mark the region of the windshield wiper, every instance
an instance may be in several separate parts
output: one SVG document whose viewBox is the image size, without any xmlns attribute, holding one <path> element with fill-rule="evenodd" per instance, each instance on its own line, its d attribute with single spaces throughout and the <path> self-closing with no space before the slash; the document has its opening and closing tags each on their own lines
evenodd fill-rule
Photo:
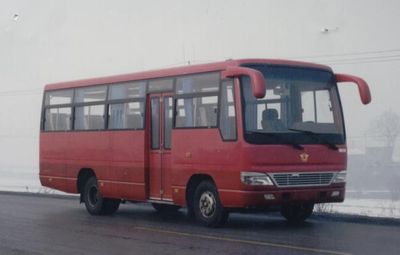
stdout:
<svg viewBox="0 0 400 255">
<path fill-rule="evenodd" d="M 338 150 L 338 148 L 335 144 L 328 141 L 319 135 L 319 134 L 312 131 L 306 130 L 296 129 L 292 128 L 288 128 L 288 130 L 298 132 L 303 133 L 312 137 L 317 140 L 317 141 L 322 143 L 322 144 L 327 146 L 329 148 L 333 150 Z"/>
<path fill-rule="evenodd" d="M 260 134 L 265 135 L 271 137 L 272 137 L 280 144 L 291 146 L 296 149 L 300 150 L 304 150 L 304 148 L 302 145 L 295 143 L 291 142 L 283 137 L 278 135 L 277 133 L 270 133 L 254 131 L 246 131 L 247 134 Z"/>
</svg>

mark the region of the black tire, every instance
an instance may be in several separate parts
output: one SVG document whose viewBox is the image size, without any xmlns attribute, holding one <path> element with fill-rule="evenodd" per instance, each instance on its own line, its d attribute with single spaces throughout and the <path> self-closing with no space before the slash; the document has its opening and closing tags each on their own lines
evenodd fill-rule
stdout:
<svg viewBox="0 0 400 255">
<path fill-rule="evenodd" d="M 210 181 L 203 181 L 198 185 L 196 189 L 193 197 L 193 201 L 192 205 L 196 220 L 203 225 L 209 227 L 217 227 L 221 226 L 225 224 L 228 218 L 229 214 L 227 210 L 221 204 L 217 189 L 214 184 Z"/>
<path fill-rule="evenodd" d="M 113 214 L 118 210 L 121 200 L 117 199 L 103 198 L 98 187 L 97 178 L 93 176 L 88 179 L 85 185 L 82 196 L 87 210 L 90 214 L 95 215 L 109 215 Z"/>
<path fill-rule="evenodd" d="M 195 215 L 194 211 L 193 206 L 188 204 L 187 210 L 187 214 L 188 218 L 193 219 L 195 219 Z M 193 199 L 192 200 L 193 202 Z"/>
<path fill-rule="evenodd" d="M 102 215 L 112 215 L 118 211 L 121 201 L 120 199 L 116 199 L 104 198 L 103 201 L 103 210 Z"/>
<path fill-rule="evenodd" d="M 152 203 L 153 208 L 157 211 L 161 213 L 170 213 L 177 212 L 181 207 L 176 205 L 164 204 L 156 203 Z"/>
<path fill-rule="evenodd" d="M 304 222 L 307 218 L 311 216 L 311 215 L 313 211 L 314 205 L 312 202 L 311 204 L 307 203 L 308 204 L 293 204 L 283 205 L 281 208 L 281 213 L 283 217 L 285 217 L 288 222 L 292 224 L 298 224 Z"/>
</svg>

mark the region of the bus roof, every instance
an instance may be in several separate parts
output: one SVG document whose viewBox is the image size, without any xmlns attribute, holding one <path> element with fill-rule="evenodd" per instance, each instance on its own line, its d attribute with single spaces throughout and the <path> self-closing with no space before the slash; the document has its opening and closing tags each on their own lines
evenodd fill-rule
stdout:
<svg viewBox="0 0 400 255">
<path fill-rule="evenodd" d="M 235 60 L 231 59 L 226 61 L 202 64 L 190 65 L 179 67 L 170 68 L 140 72 L 118 75 L 86 79 L 71 81 L 47 84 L 44 90 L 55 90 L 60 89 L 81 87 L 94 85 L 115 83 L 119 82 L 135 80 L 142 80 L 167 77 L 172 76 L 186 75 L 191 74 L 226 70 L 227 67 L 238 66 L 245 64 L 264 64 L 281 65 L 316 68 L 331 71 L 330 67 L 323 65 L 312 63 L 297 61 L 274 59 L 239 59 Z"/>
</svg>

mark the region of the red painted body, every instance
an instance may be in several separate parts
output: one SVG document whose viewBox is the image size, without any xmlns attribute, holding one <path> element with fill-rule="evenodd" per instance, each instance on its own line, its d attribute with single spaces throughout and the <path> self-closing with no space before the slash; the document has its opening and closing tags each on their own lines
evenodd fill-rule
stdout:
<svg viewBox="0 0 400 255">
<path fill-rule="evenodd" d="M 185 207 L 187 186 L 191 177 L 196 174 L 203 174 L 211 177 L 217 187 L 222 203 L 225 207 L 243 208 L 248 207 L 260 207 L 296 201 L 323 202 L 341 202 L 344 198 L 345 185 L 341 184 L 318 187 L 286 188 L 251 186 L 243 184 L 240 179 L 240 171 L 283 172 L 309 172 L 338 171 L 346 169 L 347 156 L 345 143 L 337 146 L 343 150 L 332 150 L 322 145 L 303 145 L 305 152 L 310 155 L 308 162 L 304 163 L 298 155 L 303 152 L 286 145 L 259 145 L 247 143 L 243 137 L 243 126 L 239 80 L 235 78 L 237 141 L 223 141 L 218 128 L 180 129 L 172 129 L 172 150 L 150 149 L 150 113 L 149 98 L 156 97 L 162 98 L 165 94 L 149 94 L 146 101 L 146 124 L 144 130 L 43 132 L 40 133 L 40 178 L 42 185 L 70 193 L 78 193 L 78 174 L 83 169 L 92 169 L 98 179 L 101 192 L 104 197 L 115 198 L 138 201 L 159 200 L 171 202 Z M 253 59 L 249 60 L 232 60 L 223 62 L 108 77 L 46 85 L 45 91 L 126 81 L 156 78 L 215 71 L 223 72 L 246 63 L 262 63 L 319 68 L 331 71 L 329 67 L 308 63 L 280 60 Z M 275 195 L 276 199 L 271 201 L 263 198 L 266 193 Z M 340 191 L 340 195 L 333 198 L 330 195 L 332 191 Z M 220 76 L 234 76 L 235 72 L 227 72 Z M 161 124 L 163 115 L 160 115 Z"/>
</svg>

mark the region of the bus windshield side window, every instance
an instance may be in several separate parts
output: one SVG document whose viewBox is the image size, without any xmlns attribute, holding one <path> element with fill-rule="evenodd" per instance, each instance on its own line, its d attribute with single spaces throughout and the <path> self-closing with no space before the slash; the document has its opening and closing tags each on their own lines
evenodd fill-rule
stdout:
<svg viewBox="0 0 400 255">
<path fill-rule="evenodd" d="M 237 136 L 236 125 L 236 119 L 235 104 L 234 91 L 233 80 L 224 80 L 221 85 L 221 94 L 220 98 L 221 102 L 220 105 L 219 126 L 222 136 L 224 140 L 236 140 Z"/>
</svg>

